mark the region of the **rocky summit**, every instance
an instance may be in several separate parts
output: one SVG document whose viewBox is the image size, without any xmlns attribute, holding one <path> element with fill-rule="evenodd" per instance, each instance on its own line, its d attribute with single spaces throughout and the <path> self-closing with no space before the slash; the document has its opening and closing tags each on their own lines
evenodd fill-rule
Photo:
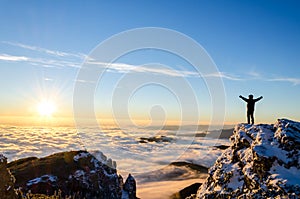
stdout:
<svg viewBox="0 0 300 199">
<path fill-rule="evenodd" d="M 0 192 L 1 196 L 8 196 L 5 198 L 16 198 L 16 191 L 18 194 L 18 198 L 26 198 L 26 193 L 37 194 L 42 194 L 45 196 L 49 196 L 58 194 L 59 192 L 60 198 L 65 198 L 69 197 L 79 199 L 83 198 L 90 199 L 96 199 L 105 198 L 118 199 L 122 198 L 127 199 L 136 199 L 136 191 L 135 180 L 130 174 L 124 185 L 122 176 L 118 175 L 115 167 L 111 167 L 117 165 L 111 159 L 107 159 L 103 154 L 98 159 L 93 155 L 85 151 L 71 151 L 58 153 L 42 158 L 38 158 L 34 157 L 17 160 L 7 164 L 5 156 L 0 155 L 0 176 L 4 178 L 0 182 Z"/>
<path fill-rule="evenodd" d="M 209 169 L 209 176 L 203 184 L 198 190 L 197 194 L 189 198 L 281 198 L 300 198 L 300 123 L 286 119 L 280 119 L 273 125 L 262 124 L 256 125 L 240 124 L 235 127 L 233 134 L 230 139 L 231 145 L 217 160 L 213 166 Z"/>
</svg>

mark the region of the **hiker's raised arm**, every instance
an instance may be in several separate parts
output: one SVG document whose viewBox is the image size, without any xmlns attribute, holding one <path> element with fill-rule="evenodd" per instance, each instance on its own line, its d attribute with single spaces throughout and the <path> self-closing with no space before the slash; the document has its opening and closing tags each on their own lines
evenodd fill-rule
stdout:
<svg viewBox="0 0 300 199">
<path fill-rule="evenodd" d="M 247 102 L 249 100 L 241 95 L 238 97 L 240 98 Z"/>
<path fill-rule="evenodd" d="M 255 99 L 255 103 L 256 102 L 262 99 L 264 97 L 262 96 L 258 97 L 260 98 Z"/>
</svg>

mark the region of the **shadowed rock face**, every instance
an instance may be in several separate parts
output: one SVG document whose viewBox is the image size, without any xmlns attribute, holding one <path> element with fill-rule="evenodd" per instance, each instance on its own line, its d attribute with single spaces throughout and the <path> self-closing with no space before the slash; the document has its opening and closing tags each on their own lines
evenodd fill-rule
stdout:
<svg viewBox="0 0 300 199">
<path fill-rule="evenodd" d="M 0 154 L 0 198 L 5 199 L 13 199 L 17 198 L 17 196 L 14 190 L 14 183 L 15 179 L 11 174 L 7 168 L 7 158 Z"/>
<path fill-rule="evenodd" d="M 169 198 L 171 199 L 184 199 L 188 197 L 192 194 L 196 194 L 198 189 L 201 185 L 201 183 L 195 183 L 191 185 L 187 187 L 186 187 L 178 192 L 174 194 Z"/>
<path fill-rule="evenodd" d="M 8 164 L 8 166 L 16 180 L 15 187 L 20 187 L 26 194 L 29 190 L 33 193 L 52 195 L 56 190 L 61 190 L 61 196 L 71 196 L 75 198 L 121 198 L 122 194 L 123 178 L 117 174 L 116 169 L 106 165 L 107 160 L 99 160 L 89 153 L 85 151 L 73 151 L 69 152 L 64 152 L 51 155 L 44 158 L 28 158 L 15 161 Z M 131 175 L 131 180 L 135 182 L 133 177 Z"/>
<path fill-rule="evenodd" d="M 129 174 L 127 179 L 126 179 L 125 183 L 123 187 L 123 190 L 122 199 L 136 199 L 136 183 L 135 179 L 130 175 L 132 174 Z"/>
<path fill-rule="evenodd" d="M 206 181 L 199 189 L 196 195 L 190 198 L 300 198 L 300 155 L 299 151 L 300 147 L 300 123 L 285 119 L 280 119 L 273 125 L 268 125 L 264 124 L 256 125 L 240 124 L 235 127 L 234 132 L 231 138 L 231 146 L 218 159 L 214 165 L 209 171 L 209 176 Z"/>
</svg>

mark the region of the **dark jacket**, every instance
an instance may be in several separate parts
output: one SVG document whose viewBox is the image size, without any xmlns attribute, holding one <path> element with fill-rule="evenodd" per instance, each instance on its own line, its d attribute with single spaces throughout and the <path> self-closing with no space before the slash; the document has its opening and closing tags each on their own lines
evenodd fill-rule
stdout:
<svg viewBox="0 0 300 199">
<path fill-rule="evenodd" d="M 256 99 L 253 99 L 249 98 L 249 99 L 242 96 L 239 97 L 244 100 L 246 103 L 247 101 L 247 111 L 250 112 L 254 112 L 255 102 L 256 102 L 262 99 L 263 98 L 262 96 Z"/>
</svg>

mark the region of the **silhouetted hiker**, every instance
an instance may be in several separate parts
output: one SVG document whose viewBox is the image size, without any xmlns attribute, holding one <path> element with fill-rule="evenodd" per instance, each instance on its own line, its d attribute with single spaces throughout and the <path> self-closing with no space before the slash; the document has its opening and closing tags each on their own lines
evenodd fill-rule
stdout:
<svg viewBox="0 0 300 199">
<path fill-rule="evenodd" d="M 262 96 L 256 99 L 253 99 L 253 95 L 249 95 L 249 99 L 246 98 L 240 95 L 239 97 L 242 99 L 246 102 L 247 102 L 247 116 L 248 124 L 250 124 L 250 117 L 251 119 L 252 124 L 254 124 L 254 112 L 255 102 L 256 102 L 262 99 L 263 98 Z"/>
</svg>

